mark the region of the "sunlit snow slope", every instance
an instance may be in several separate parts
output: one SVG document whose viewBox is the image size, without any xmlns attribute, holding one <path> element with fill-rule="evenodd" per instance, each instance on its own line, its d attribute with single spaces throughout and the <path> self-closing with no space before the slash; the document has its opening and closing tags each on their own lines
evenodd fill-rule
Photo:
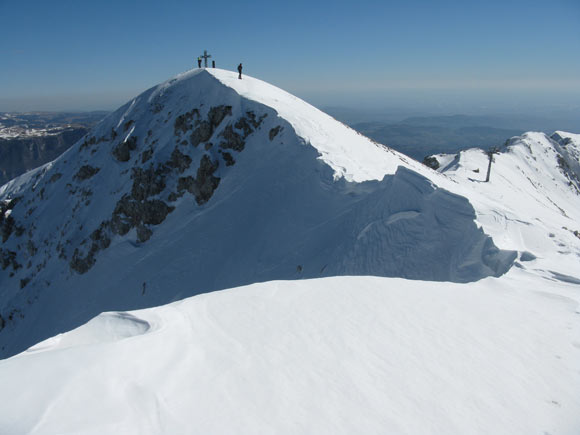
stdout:
<svg viewBox="0 0 580 435">
<path fill-rule="evenodd" d="M 141 94 L 97 125 L 94 130 L 54 162 L 21 176 L 0 188 L 2 243 L 0 247 L 0 356 L 11 355 L 51 335 L 76 327 L 102 311 L 134 309 L 165 303 L 202 292 L 276 279 L 293 279 L 343 275 L 395 276 L 416 279 L 466 282 L 506 273 L 517 254 L 508 248 L 501 252 L 477 224 L 475 210 L 467 199 L 442 188 L 449 180 L 390 149 L 376 144 L 299 99 L 264 82 L 225 71 L 193 69 Z"/>
<path fill-rule="evenodd" d="M 546 278 L 566 280 L 580 284 L 580 135 L 556 131 L 550 138 L 543 133 L 531 133 L 511 139 L 494 155 L 489 182 L 484 182 L 489 161 L 487 156 L 481 149 L 471 149 L 452 156 L 435 156 L 441 163 L 440 171 L 457 185 L 456 192 L 464 191 L 476 209 L 478 223 L 491 235 L 498 246 L 505 249 L 513 249 L 520 252 L 519 266 L 533 270 Z"/>
<path fill-rule="evenodd" d="M 0 383 L 4 400 L 0 412 L 0 429 L 7 434 L 221 434 L 385 434 L 575 434 L 580 430 L 580 329 L 577 285 L 545 281 L 517 268 L 501 278 L 490 278 L 467 284 L 443 283 L 372 277 L 339 277 L 299 281 L 271 282 L 197 296 L 167 306 L 130 313 L 105 313 L 74 331 L 50 339 L 11 359 L 0 361 Z"/>
</svg>

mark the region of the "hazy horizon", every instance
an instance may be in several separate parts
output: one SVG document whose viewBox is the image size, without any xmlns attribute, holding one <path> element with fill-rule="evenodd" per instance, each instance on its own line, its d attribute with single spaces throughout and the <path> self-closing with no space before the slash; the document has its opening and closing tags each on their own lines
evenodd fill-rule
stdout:
<svg viewBox="0 0 580 435">
<path fill-rule="evenodd" d="M 503 110 L 550 111 L 557 107 L 574 110 L 580 100 L 580 57 L 575 54 L 580 43 L 580 4 L 572 0 L 556 0 L 549 2 L 534 0 L 489 1 L 484 4 L 449 0 L 434 3 L 426 0 L 414 0 L 404 3 L 366 0 L 355 4 L 349 1 L 296 1 L 291 4 L 280 4 L 259 0 L 250 4 L 227 1 L 218 4 L 169 1 L 162 6 L 152 1 L 139 2 L 138 7 L 129 2 L 73 3 L 57 0 L 50 3 L 35 0 L 27 2 L 0 2 L 0 14 L 4 19 L 0 31 L 0 49 L 3 54 L 0 72 L 0 111 L 52 111 L 113 110 L 145 90 L 195 66 L 197 56 L 207 49 L 220 68 L 233 70 L 243 61 L 245 73 L 276 85 L 319 107 L 332 106 L 383 108 L 403 107 L 412 110 L 470 113 Z"/>
</svg>

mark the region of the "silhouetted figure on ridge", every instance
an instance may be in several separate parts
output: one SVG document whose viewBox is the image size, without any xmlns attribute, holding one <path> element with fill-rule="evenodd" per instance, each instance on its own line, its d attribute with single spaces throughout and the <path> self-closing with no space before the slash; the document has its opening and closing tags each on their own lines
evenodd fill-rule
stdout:
<svg viewBox="0 0 580 435">
<path fill-rule="evenodd" d="M 239 77 L 237 78 L 242 79 L 242 64 L 241 62 L 238 66 Z"/>
<path fill-rule="evenodd" d="M 201 57 L 199 57 L 197 58 L 198 64 L 198 68 L 201 68 L 201 61 L 202 63 Z"/>
</svg>

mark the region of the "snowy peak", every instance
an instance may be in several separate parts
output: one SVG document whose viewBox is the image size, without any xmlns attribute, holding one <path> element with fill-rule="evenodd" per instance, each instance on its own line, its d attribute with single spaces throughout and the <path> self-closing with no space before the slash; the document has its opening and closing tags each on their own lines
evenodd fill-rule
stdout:
<svg viewBox="0 0 580 435">
<path fill-rule="evenodd" d="M 72 328 L 103 311 L 132 309 L 157 305 L 202 292 L 277 279 L 296 279 L 343 275 L 372 275 L 465 282 L 506 273 L 517 253 L 500 250 L 475 222 L 476 213 L 469 200 L 439 187 L 431 181 L 445 178 L 385 147 L 378 145 L 290 94 L 258 80 L 219 70 L 192 70 L 144 92 L 102 121 L 85 137 L 55 161 L 14 180 L 0 188 L 2 241 L 0 248 L 0 342 L 3 354 L 15 352 L 51 335 Z"/>
</svg>

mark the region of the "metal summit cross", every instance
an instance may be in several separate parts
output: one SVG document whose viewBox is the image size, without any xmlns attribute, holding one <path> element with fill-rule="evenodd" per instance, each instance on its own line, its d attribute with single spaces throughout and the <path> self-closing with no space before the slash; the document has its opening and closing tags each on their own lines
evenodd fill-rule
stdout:
<svg viewBox="0 0 580 435">
<path fill-rule="evenodd" d="M 200 57 L 204 59 L 204 64 L 206 69 L 208 66 L 207 62 L 208 58 L 211 58 L 211 54 L 210 56 L 207 52 L 207 50 L 204 50 L 204 54 L 201 56 Z"/>
</svg>

